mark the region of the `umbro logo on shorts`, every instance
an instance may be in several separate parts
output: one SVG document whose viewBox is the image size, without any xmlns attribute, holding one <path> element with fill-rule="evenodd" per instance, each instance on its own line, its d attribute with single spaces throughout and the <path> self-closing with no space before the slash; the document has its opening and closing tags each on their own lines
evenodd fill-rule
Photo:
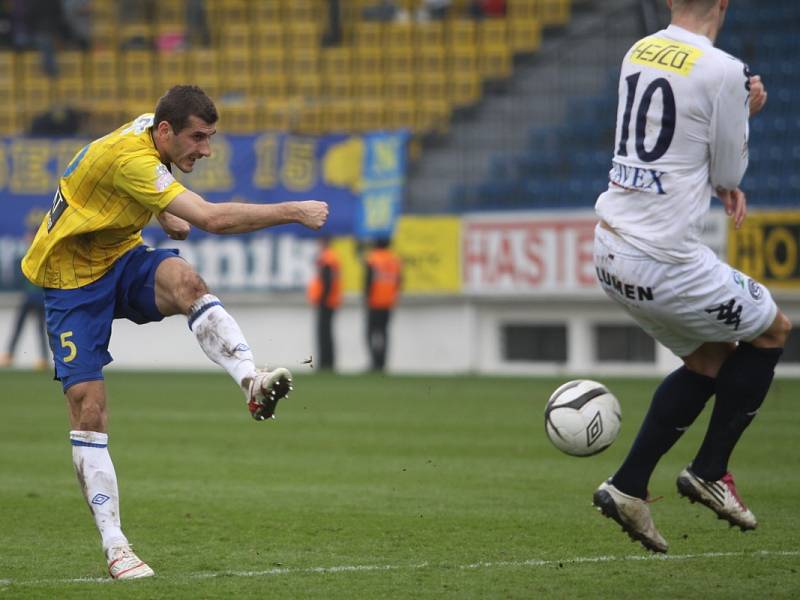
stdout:
<svg viewBox="0 0 800 600">
<path fill-rule="evenodd" d="M 710 314 L 716 313 L 716 317 L 718 321 L 722 321 L 726 325 L 733 325 L 733 330 L 738 330 L 741 323 L 742 305 L 736 305 L 734 297 L 726 303 L 722 303 L 704 310 Z"/>
</svg>

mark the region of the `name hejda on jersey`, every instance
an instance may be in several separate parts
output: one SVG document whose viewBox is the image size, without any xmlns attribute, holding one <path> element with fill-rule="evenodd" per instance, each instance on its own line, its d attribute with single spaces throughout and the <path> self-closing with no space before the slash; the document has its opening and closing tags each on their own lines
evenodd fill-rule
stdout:
<svg viewBox="0 0 800 600">
<path fill-rule="evenodd" d="M 616 278 L 616 276 L 610 274 L 602 268 L 596 267 L 596 271 L 598 279 L 603 286 L 612 289 L 622 296 L 632 300 L 637 299 L 640 301 L 646 301 L 653 300 L 654 294 L 652 287 L 648 286 L 641 286 L 634 284 L 626 283 Z"/>
<path fill-rule="evenodd" d="M 612 168 L 609 174 L 610 181 L 619 186 L 628 189 L 634 189 L 640 191 L 661 194 L 666 194 L 661 177 L 667 172 L 652 169 L 628 166 L 616 161 L 612 161 Z"/>
</svg>

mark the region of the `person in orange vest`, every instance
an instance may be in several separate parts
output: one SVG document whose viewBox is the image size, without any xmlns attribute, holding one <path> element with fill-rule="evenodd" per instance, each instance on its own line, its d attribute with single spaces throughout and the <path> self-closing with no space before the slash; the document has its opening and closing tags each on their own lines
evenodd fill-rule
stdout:
<svg viewBox="0 0 800 600">
<path fill-rule="evenodd" d="M 388 343 L 388 327 L 392 311 L 396 304 L 402 285 L 402 265 L 400 259 L 389 247 L 389 239 L 380 239 L 375 242 L 375 247 L 367 254 L 366 263 L 365 299 L 367 307 L 367 340 L 371 361 L 371 370 L 380 371 L 384 370 Z"/>
<path fill-rule="evenodd" d="M 329 370 L 334 368 L 333 316 L 341 304 L 342 298 L 341 273 L 341 263 L 337 252 L 331 247 L 330 238 L 325 237 L 320 240 L 321 249 L 316 262 L 316 272 L 309 284 L 307 291 L 307 296 L 310 303 L 317 308 L 317 334 L 318 356 L 317 364 L 320 369 Z"/>
</svg>

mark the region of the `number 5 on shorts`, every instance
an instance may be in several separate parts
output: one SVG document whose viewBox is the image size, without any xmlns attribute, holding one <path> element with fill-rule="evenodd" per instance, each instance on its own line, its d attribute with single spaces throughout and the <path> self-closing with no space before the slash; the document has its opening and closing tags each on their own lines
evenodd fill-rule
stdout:
<svg viewBox="0 0 800 600">
<path fill-rule="evenodd" d="M 69 338 L 73 335 L 73 331 L 68 331 L 60 334 L 60 339 L 62 348 L 67 348 L 67 354 L 63 358 L 63 362 L 68 363 L 75 359 L 77 355 L 77 348 L 74 342 L 70 341 Z"/>
</svg>

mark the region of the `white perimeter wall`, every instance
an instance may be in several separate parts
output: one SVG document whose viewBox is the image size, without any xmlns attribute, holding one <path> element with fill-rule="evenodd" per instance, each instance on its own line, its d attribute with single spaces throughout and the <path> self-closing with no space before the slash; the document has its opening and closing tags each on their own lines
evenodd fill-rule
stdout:
<svg viewBox="0 0 800 600">
<path fill-rule="evenodd" d="M 391 323 L 388 371 L 396 373 L 486 373 L 532 375 L 650 375 L 668 372 L 679 363 L 666 349 L 658 346 L 656 364 L 597 364 L 593 358 L 593 326 L 597 324 L 630 324 L 626 316 L 599 291 L 580 296 L 537 298 L 472 298 L 464 296 L 442 298 L 408 297 L 397 310 Z M 223 302 L 240 324 L 260 363 L 285 366 L 300 372 L 311 369 L 301 363 L 315 353 L 314 315 L 300 294 L 271 294 L 267 295 L 222 295 Z M 216 369 L 200 350 L 183 317 L 170 317 L 159 323 L 138 326 L 123 320 L 115 321 L 110 350 L 115 359 L 112 367 L 131 369 Z M 565 323 L 568 329 L 568 359 L 566 364 L 505 362 L 501 352 L 501 325 L 508 322 Z M 357 372 L 367 369 L 368 361 L 365 340 L 365 318 L 362 306 L 355 298 L 349 298 L 335 318 L 335 334 L 337 371 Z M 16 366 L 32 366 L 38 354 L 32 321 L 26 323 L 17 351 Z M 18 295 L 6 294 L 0 297 L 0 351 L 4 351 L 9 337 Z M 796 323 L 800 323 L 800 300 L 790 297 L 778 298 L 779 303 Z M 781 365 L 779 372 L 788 375 L 800 375 L 800 365 Z"/>
</svg>

